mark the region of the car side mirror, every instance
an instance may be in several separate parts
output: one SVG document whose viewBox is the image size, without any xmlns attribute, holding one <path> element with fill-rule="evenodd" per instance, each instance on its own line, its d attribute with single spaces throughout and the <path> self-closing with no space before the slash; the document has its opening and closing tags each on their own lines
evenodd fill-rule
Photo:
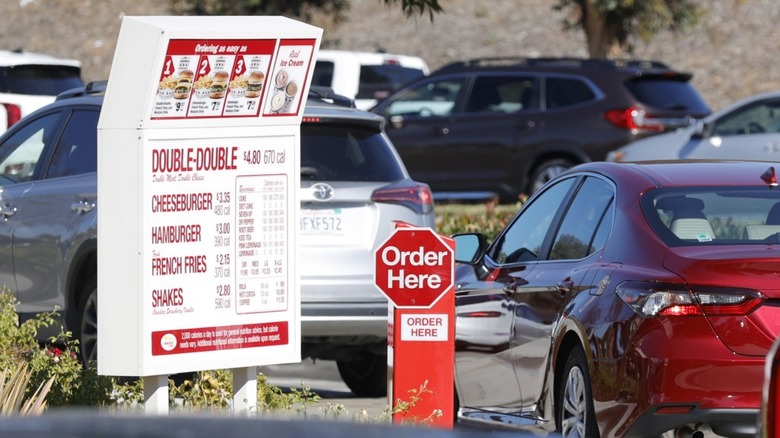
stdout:
<svg viewBox="0 0 780 438">
<path fill-rule="evenodd" d="M 476 233 L 468 233 L 466 234 L 457 234 L 452 236 L 455 241 L 455 262 L 460 263 L 464 263 L 473 265 L 478 263 L 484 255 L 488 245 L 487 243 L 487 239 L 484 235 Z"/>
<path fill-rule="evenodd" d="M 691 136 L 691 138 L 706 138 L 710 136 L 712 131 L 712 124 L 700 120 L 695 123 L 695 126 Z"/>
</svg>

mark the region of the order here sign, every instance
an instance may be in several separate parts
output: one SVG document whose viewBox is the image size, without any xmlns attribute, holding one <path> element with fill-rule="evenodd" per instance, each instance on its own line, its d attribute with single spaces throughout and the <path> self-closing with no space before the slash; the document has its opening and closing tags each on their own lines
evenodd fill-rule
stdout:
<svg viewBox="0 0 780 438">
<path fill-rule="evenodd" d="M 454 405 L 454 347 L 455 325 L 453 284 L 454 280 L 454 241 L 439 235 L 429 228 L 414 227 L 406 224 L 399 224 L 395 231 L 375 252 L 375 285 L 389 298 L 388 343 L 388 400 L 393 406 L 399 400 L 406 400 L 412 390 L 421 395 L 421 399 L 407 410 L 393 414 L 394 422 L 402 422 L 411 418 L 429 418 L 434 411 L 443 414 L 432 418 L 432 425 L 451 429 L 455 413 L 451 410 Z"/>
<path fill-rule="evenodd" d="M 379 288 L 397 308 L 429 308 L 453 286 L 453 275 L 454 251 L 433 230 L 425 228 L 404 227 L 397 229 L 378 249 L 375 254 L 375 285 Z"/>
</svg>

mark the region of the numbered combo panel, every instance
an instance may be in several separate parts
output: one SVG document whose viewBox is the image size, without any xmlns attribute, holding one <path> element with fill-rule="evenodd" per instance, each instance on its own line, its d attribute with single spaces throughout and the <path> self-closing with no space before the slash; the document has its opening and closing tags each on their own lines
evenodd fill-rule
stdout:
<svg viewBox="0 0 780 438">
<path fill-rule="evenodd" d="M 313 40 L 275 40 L 177 40 L 169 42 L 158 84 L 151 120 L 187 118 L 242 117 L 259 117 L 262 103 L 266 102 L 265 116 L 298 115 L 303 100 L 302 91 L 309 72 L 314 47 Z"/>
</svg>

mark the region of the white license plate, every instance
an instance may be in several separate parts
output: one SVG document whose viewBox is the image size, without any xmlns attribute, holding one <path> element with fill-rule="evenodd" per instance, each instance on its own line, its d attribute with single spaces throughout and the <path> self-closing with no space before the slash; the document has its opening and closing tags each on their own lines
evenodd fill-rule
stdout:
<svg viewBox="0 0 780 438">
<path fill-rule="evenodd" d="M 300 227 L 301 234 L 310 235 L 343 235 L 345 232 L 346 224 L 343 216 L 339 211 L 332 209 L 325 209 L 321 210 L 301 210 Z"/>
</svg>

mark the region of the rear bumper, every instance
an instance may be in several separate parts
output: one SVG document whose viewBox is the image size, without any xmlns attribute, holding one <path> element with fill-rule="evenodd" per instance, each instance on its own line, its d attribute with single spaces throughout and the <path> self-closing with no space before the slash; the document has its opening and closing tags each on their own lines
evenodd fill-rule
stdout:
<svg viewBox="0 0 780 438">
<path fill-rule="evenodd" d="M 369 302 L 319 303 L 303 302 L 301 306 L 301 332 L 303 337 L 342 336 L 374 336 L 382 338 L 387 338 L 388 310 L 388 302 Z"/>
<path fill-rule="evenodd" d="M 720 436 L 737 437 L 756 437 L 758 433 L 758 427 L 759 409 L 701 409 L 697 407 L 683 414 L 658 414 L 658 409 L 668 406 L 657 406 L 638 418 L 625 435 L 625 437 L 638 437 L 659 436 L 666 431 L 689 424 L 707 424 L 715 434 Z M 679 405 L 670 405 L 674 407 Z"/>
</svg>

